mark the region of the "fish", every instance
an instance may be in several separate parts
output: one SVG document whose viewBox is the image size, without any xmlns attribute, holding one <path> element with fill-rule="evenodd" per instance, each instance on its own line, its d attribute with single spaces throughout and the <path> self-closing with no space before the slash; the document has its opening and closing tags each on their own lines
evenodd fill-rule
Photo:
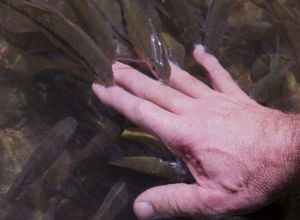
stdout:
<svg viewBox="0 0 300 220">
<path fill-rule="evenodd" d="M 156 9 L 156 5 L 154 1 L 148 0 L 144 0 L 146 1 L 140 1 L 141 5 L 142 8 L 145 13 L 151 18 L 152 22 L 157 30 L 161 31 L 162 27 L 162 23 L 159 15 L 157 10 Z"/>
<path fill-rule="evenodd" d="M 232 1 L 230 0 L 213 0 L 208 12 L 206 21 L 204 37 L 204 44 L 206 48 L 206 50 L 210 52 L 211 53 L 215 53 L 221 44 L 223 39 L 223 37 L 226 31 L 227 22 L 229 17 L 232 5 Z"/>
<path fill-rule="evenodd" d="M 72 156 L 74 158 L 73 161 L 82 161 L 95 153 L 104 161 L 108 160 L 112 155 L 115 155 L 120 153 L 119 149 L 112 147 L 114 142 L 118 139 L 121 135 L 120 129 L 115 124 L 110 122 L 111 121 L 106 121 L 103 125 L 97 132 L 84 149 L 75 151 L 73 151 Z"/>
<path fill-rule="evenodd" d="M 123 157 L 109 162 L 109 164 L 120 167 L 130 169 L 134 171 L 160 178 L 175 182 L 182 181 L 185 179 L 187 173 L 186 172 L 181 166 L 179 162 L 173 162 L 163 161 L 162 159 L 155 157 L 148 156 L 144 157 L 145 156 L 141 156 L 137 157 Z"/>
<path fill-rule="evenodd" d="M 130 198 L 130 195 L 127 189 L 126 184 L 125 182 L 121 182 L 114 184 L 109 191 L 102 204 L 95 214 L 91 219 L 92 220 L 113 220 L 128 203 Z"/>
<path fill-rule="evenodd" d="M 300 45 L 299 41 L 300 33 L 299 27 L 300 23 L 296 16 L 294 16 L 294 15 L 284 3 L 280 1 L 265 1 L 264 5 L 268 12 L 269 10 L 269 15 L 271 18 L 273 23 L 277 26 L 279 31 L 282 35 L 284 39 L 288 42 L 291 48 L 292 48 L 293 54 L 296 58 L 296 60 L 300 65 Z"/>
<path fill-rule="evenodd" d="M 265 55 L 264 55 L 257 57 L 253 64 L 251 68 L 251 78 L 254 80 L 252 81 L 257 81 L 261 78 L 269 73 L 269 68 L 268 64 L 269 56 Z"/>
<path fill-rule="evenodd" d="M 40 31 L 48 37 L 50 41 L 75 60 L 81 63 L 95 79 L 107 86 L 111 85 L 115 82 L 113 80 L 111 63 L 109 60 L 98 46 L 79 26 L 75 24 L 58 11 L 45 5 L 39 5 L 21 0 L 1 0 L 0 3 L 5 4 L 17 13 L 21 14 L 39 27 Z"/>
<path fill-rule="evenodd" d="M 300 88 L 298 83 L 293 72 L 288 71 L 288 72 L 283 75 L 281 79 L 282 83 L 280 90 L 281 92 L 281 96 L 277 99 L 269 104 L 270 107 L 281 110 L 281 111 L 290 112 L 298 112 L 300 109 Z"/>
<path fill-rule="evenodd" d="M 75 65 L 68 64 L 60 62 L 60 61 L 49 58 L 49 57 L 38 54 L 32 53 L 28 53 L 24 51 L 20 48 L 16 47 L 13 45 L 8 43 L 7 48 L 2 54 L 2 59 L 5 59 L 7 61 L 4 68 L 14 73 L 15 77 L 22 79 L 31 77 L 40 72 L 44 70 L 50 69 L 63 70 L 69 70 L 76 67 Z"/>
<path fill-rule="evenodd" d="M 185 47 L 174 38 L 173 36 L 166 32 L 162 32 L 162 36 L 163 36 L 168 53 L 170 60 L 176 64 L 177 66 L 184 67 L 185 55 Z"/>
<path fill-rule="evenodd" d="M 115 41 L 113 37 L 113 32 L 111 26 L 107 24 L 104 18 L 97 9 L 95 4 L 93 1 L 85 0 L 67 0 L 68 4 L 70 4 L 82 24 L 81 26 L 83 30 L 85 30 L 89 35 L 101 49 L 110 61 L 112 64 L 116 57 L 116 45 Z"/>
<path fill-rule="evenodd" d="M 173 22 L 175 22 L 177 28 L 182 34 L 182 41 L 183 41 L 189 44 L 194 44 L 201 43 L 202 41 L 202 32 L 203 32 L 201 24 L 200 25 L 201 21 L 198 16 L 194 16 L 193 12 L 192 12 L 190 3 L 186 0 L 165 0 L 164 3 L 166 6 L 168 12 L 169 10 L 169 16 Z"/>
<path fill-rule="evenodd" d="M 55 87 L 57 88 L 57 91 L 63 99 L 64 104 L 68 104 L 72 109 L 74 108 L 78 111 L 74 112 L 74 117 L 80 121 L 81 121 L 81 126 L 85 127 L 89 130 L 96 133 L 107 123 L 111 123 L 118 127 L 119 127 L 119 131 L 122 130 L 123 117 L 122 117 L 114 111 L 103 104 L 97 98 L 93 92 L 89 83 L 85 81 L 80 78 L 75 76 L 75 74 L 71 75 L 66 73 L 64 74 L 58 73 L 54 80 Z M 49 85 L 49 89 L 52 90 L 53 86 Z M 56 100 L 57 98 L 56 96 L 52 97 Z"/>
<path fill-rule="evenodd" d="M 262 104 L 266 104 L 266 105 L 272 102 L 282 96 L 282 88 L 285 82 L 281 79 L 284 79 L 286 74 L 291 67 L 291 61 L 285 59 L 277 54 L 278 55 L 273 55 L 271 58 L 270 70 L 268 74 L 263 77 L 253 85 L 251 90 L 250 91 L 250 96 L 258 102 Z"/>
<path fill-rule="evenodd" d="M 123 17 L 120 5 L 118 1 L 116 0 L 113 1 L 109 0 L 93 0 L 91 1 L 94 2 L 95 9 L 96 8 L 106 21 L 110 24 L 114 31 L 114 33 L 117 33 L 123 39 L 128 39 L 128 37 L 126 29 L 124 26 Z"/>
<path fill-rule="evenodd" d="M 154 75 L 157 78 L 166 83 L 168 82 L 171 73 L 171 69 L 167 53 L 161 33 L 157 30 L 151 18 L 144 13 L 141 6 L 138 1 L 132 0 L 120 0 L 122 8 L 129 40 L 132 44 L 136 52 L 139 56 L 141 60 L 145 63 Z"/>
<path fill-rule="evenodd" d="M 74 172 L 83 161 L 92 156 L 96 155 L 100 158 L 103 163 L 113 154 L 118 154 L 118 149 L 112 148 L 111 146 L 115 139 L 117 139 L 121 134 L 118 128 L 113 124 L 108 121 L 104 124 L 102 128 L 98 129 L 98 131 L 90 141 L 83 148 L 75 149 L 69 149 L 63 152 L 59 158 L 53 164 L 48 170 L 43 179 L 43 187 L 46 191 L 50 193 L 61 192 L 66 188 L 67 188 L 70 181 Z M 109 176 L 112 172 L 107 172 Z M 103 172 L 101 177 L 105 176 Z"/>
<path fill-rule="evenodd" d="M 72 118 L 68 117 L 63 119 L 54 125 L 54 127 L 50 129 L 37 147 L 36 147 L 18 175 L 16 177 L 14 181 L 10 187 L 7 193 L 1 198 L 0 203 L 0 207 L 4 207 L 11 201 L 20 195 L 24 190 L 47 170 L 56 160 L 63 151 L 66 145 L 73 135 L 77 126 L 77 122 Z"/>
<path fill-rule="evenodd" d="M 171 161 L 176 161 L 176 155 L 172 152 L 170 150 L 167 145 L 160 140 L 149 134 L 141 130 L 137 129 L 130 129 L 126 128 L 123 132 L 120 141 L 119 148 L 122 149 L 124 157 L 125 156 L 130 156 L 128 157 L 137 156 L 149 156 L 158 157 L 162 159 L 162 160 Z"/>
<path fill-rule="evenodd" d="M 1 16 L 0 21 L 0 34 L 5 40 L 29 53 L 39 53 L 49 51 L 55 49 L 54 45 L 41 33 L 39 33 L 36 27 L 21 15 L 16 17 L 16 13 L 6 6 L 2 4 L 0 7 L 0 12 Z"/>
</svg>

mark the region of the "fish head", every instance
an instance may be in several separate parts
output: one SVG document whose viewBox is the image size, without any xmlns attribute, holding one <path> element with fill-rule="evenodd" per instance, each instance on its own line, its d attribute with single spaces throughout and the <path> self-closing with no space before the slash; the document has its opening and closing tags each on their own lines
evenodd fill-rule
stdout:
<svg viewBox="0 0 300 220">
<path fill-rule="evenodd" d="M 112 68 L 111 62 L 104 56 L 102 56 L 102 59 L 97 62 L 93 63 L 95 64 L 92 69 L 90 69 L 91 72 L 94 77 L 94 78 L 98 83 L 106 86 L 110 86 L 114 85 L 114 82 Z"/>
<path fill-rule="evenodd" d="M 106 77 L 102 77 L 102 75 L 98 75 L 96 78 L 96 81 L 100 84 L 107 86 L 105 87 L 113 86 L 115 84 L 114 81 L 113 77 L 112 76 L 110 77 L 104 76 Z"/>
<path fill-rule="evenodd" d="M 166 83 L 169 81 L 169 77 L 170 75 L 171 69 L 169 65 L 164 65 L 167 63 L 160 62 L 157 60 L 155 61 L 151 61 L 149 65 L 148 65 L 151 71 L 157 78 Z"/>
<path fill-rule="evenodd" d="M 147 63 L 152 73 L 159 79 L 165 82 L 168 82 L 171 71 L 171 67 L 170 66 L 168 57 L 164 42 L 161 37 L 158 37 L 158 33 L 154 31 L 151 35 L 151 52 Z"/>
</svg>

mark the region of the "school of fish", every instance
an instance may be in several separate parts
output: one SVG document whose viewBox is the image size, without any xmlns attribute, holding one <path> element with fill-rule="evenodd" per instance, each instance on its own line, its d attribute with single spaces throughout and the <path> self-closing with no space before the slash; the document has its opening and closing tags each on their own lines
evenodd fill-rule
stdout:
<svg viewBox="0 0 300 220">
<path fill-rule="evenodd" d="M 125 118 L 99 101 L 92 92 L 91 85 L 95 80 L 106 86 L 114 85 L 112 66 L 116 61 L 131 65 L 152 78 L 168 84 L 171 73 L 169 60 L 184 69 L 206 84 L 210 84 L 205 72 L 191 57 L 195 44 L 203 44 L 208 52 L 214 54 L 246 93 L 262 105 L 288 112 L 298 112 L 300 108 L 300 2 L 296 0 L 0 0 L 0 220 L 136 220 L 131 205 L 138 194 L 153 186 L 178 182 L 193 183 L 194 179 L 181 159 L 172 153 L 163 142 L 137 127 Z M 293 220 L 300 216 L 300 198 L 297 194 L 280 200 L 252 214 L 241 216 L 216 216 L 208 219 L 217 220 L 254 220 L 258 219 Z M 186 216 L 178 219 L 200 220 L 208 218 Z"/>
</svg>

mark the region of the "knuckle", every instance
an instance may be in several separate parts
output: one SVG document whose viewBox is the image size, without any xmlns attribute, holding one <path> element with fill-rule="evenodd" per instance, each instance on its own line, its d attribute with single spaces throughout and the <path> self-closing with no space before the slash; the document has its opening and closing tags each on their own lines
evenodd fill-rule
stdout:
<svg viewBox="0 0 300 220">
<path fill-rule="evenodd" d="M 136 113 L 136 117 L 137 117 L 139 121 L 144 121 L 147 115 L 147 113 L 149 110 L 149 104 L 146 102 L 140 102 L 140 103 L 136 105 L 134 112 L 135 115 Z"/>
<path fill-rule="evenodd" d="M 146 99 L 150 99 L 151 100 L 157 97 L 162 95 L 165 92 L 163 91 L 164 89 L 162 86 L 155 83 L 151 86 L 151 87 L 150 91 L 152 92 L 145 92 L 144 90 L 143 95 Z"/>
<path fill-rule="evenodd" d="M 172 110 L 179 111 L 183 111 L 183 106 L 184 104 L 182 103 L 185 103 L 185 100 L 179 99 L 173 99 L 170 103 L 170 107 Z"/>
</svg>

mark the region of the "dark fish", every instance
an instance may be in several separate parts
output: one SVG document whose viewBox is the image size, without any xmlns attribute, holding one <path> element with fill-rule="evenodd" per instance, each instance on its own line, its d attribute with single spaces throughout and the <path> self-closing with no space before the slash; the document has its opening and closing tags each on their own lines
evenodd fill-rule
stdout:
<svg viewBox="0 0 300 220">
<path fill-rule="evenodd" d="M 251 71 L 251 78 L 254 80 L 252 81 L 257 81 L 261 78 L 269 73 L 269 68 L 268 64 L 269 56 L 265 55 L 261 55 L 263 56 L 257 57 L 252 66 Z"/>
<path fill-rule="evenodd" d="M 146 157 L 140 156 L 142 157 L 123 157 L 114 161 L 111 161 L 110 164 L 113 165 L 133 170 L 144 174 L 153 176 L 166 179 L 172 181 L 183 181 L 185 177 L 186 173 L 185 171 L 178 162 L 171 162 L 163 161 L 162 159 L 154 157 Z"/>
<path fill-rule="evenodd" d="M 13 32 L 7 29 L 6 28 L 6 27 L 1 24 L 0 25 L 0 36 L 1 36 L 7 41 L 15 46 L 16 46 L 22 49 L 27 52 L 32 53 L 38 53 L 50 51 L 56 48 L 50 43 L 49 43 L 48 39 L 43 36 L 43 35 L 39 33 L 29 32 Z"/>
<path fill-rule="evenodd" d="M 281 97 L 278 99 L 272 102 L 269 106 L 270 106 L 277 109 L 288 112 L 298 112 L 300 108 L 300 88 L 298 83 L 293 72 L 288 71 L 288 72 L 284 74 L 282 78 L 281 77 L 282 84 L 280 88 L 278 88 L 281 92 Z"/>
<path fill-rule="evenodd" d="M 50 43 L 50 41 L 41 33 L 37 29 L 28 19 L 24 19 L 24 15 L 16 16 L 16 13 L 4 4 L 0 4 L 0 12 L 1 16 L 0 21 L 0 34 L 5 40 L 9 42 L 15 46 L 19 47 L 25 51 L 30 53 L 43 52 L 49 51 L 55 49 L 54 45 Z"/>
<path fill-rule="evenodd" d="M 112 123 L 119 127 L 121 132 L 123 118 L 114 111 L 106 106 L 97 99 L 92 90 L 90 84 L 82 80 L 74 75 L 58 73 L 53 81 L 54 85 L 49 85 L 50 92 L 55 86 L 57 88 L 57 92 L 62 99 L 63 104 L 62 109 L 65 103 L 70 106 L 69 112 L 72 109 L 76 109 L 76 111 L 72 111 L 71 116 L 81 121 L 81 126 L 85 126 L 89 130 L 95 133 L 107 123 Z M 56 101 L 58 97 L 54 96 L 54 101 Z"/>
<path fill-rule="evenodd" d="M 58 61 L 50 58 L 49 57 L 37 54 L 27 53 L 21 49 L 14 46 L 10 44 L 7 44 L 7 50 L 3 51 L 2 55 L 2 59 L 6 59 L 7 61 L 4 66 L 4 68 L 13 72 L 16 73 L 15 76 L 17 78 L 24 78 L 31 77 L 37 73 L 48 69 L 64 70 L 73 68 L 76 67 L 65 63 L 63 63 Z"/>
<path fill-rule="evenodd" d="M 108 23 L 110 24 L 115 32 L 119 34 L 122 38 L 127 39 L 127 34 L 126 30 L 124 26 L 123 18 L 121 8 L 119 2 L 115 0 L 114 1 L 110 0 L 92 0 L 95 4 L 95 6 Z"/>
<path fill-rule="evenodd" d="M 106 158 L 113 154 L 118 154 L 117 149 L 110 146 L 114 145 L 111 143 L 121 135 L 119 128 L 116 128 L 116 126 L 108 121 L 99 129 L 97 133 L 88 143 L 84 148 L 74 149 L 69 149 L 68 151 L 64 151 L 61 155 L 49 169 L 43 178 L 43 188 L 49 193 L 61 192 L 68 187 L 68 184 L 72 178 L 74 171 L 82 162 L 88 158 L 97 154 L 104 164 L 108 159 Z M 102 177 L 106 176 L 102 171 Z M 108 171 L 108 176 L 112 173 Z"/>
<path fill-rule="evenodd" d="M 111 85 L 113 81 L 111 62 L 108 59 L 93 40 L 83 31 L 76 25 L 58 11 L 43 5 L 41 6 L 21 0 L 2 0 L 0 2 L 8 6 L 17 12 L 23 15 L 39 27 L 41 32 L 42 32 L 56 45 L 71 57 L 79 62 L 98 80 L 106 85 Z"/>
<path fill-rule="evenodd" d="M 268 104 L 282 96 L 282 89 L 284 84 L 283 80 L 287 72 L 291 67 L 291 62 L 282 58 L 282 61 L 278 55 L 274 55 L 271 60 L 271 66 L 269 74 L 268 74 L 262 78 L 256 83 L 253 86 L 250 92 L 250 96 L 260 103 L 264 104 Z"/>
<path fill-rule="evenodd" d="M 118 61 L 126 60 L 131 60 L 138 59 L 136 54 L 133 49 L 132 45 L 125 39 L 125 41 L 123 38 L 119 38 L 117 39 L 116 40 L 117 47 L 116 50 L 116 56 Z"/>
<path fill-rule="evenodd" d="M 291 13 L 291 10 L 283 2 L 279 1 L 265 1 L 264 4 L 266 8 L 270 13 L 270 16 L 273 22 L 278 28 L 279 31 L 282 35 L 284 39 L 288 42 L 292 49 L 293 53 L 293 54 L 296 58 L 295 59 L 298 63 L 299 65 L 300 61 L 300 44 L 299 40 L 300 34 L 299 26 L 300 24 L 299 20 L 295 14 Z"/>
<path fill-rule="evenodd" d="M 121 136 L 120 128 L 110 121 L 105 121 L 102 126 L 91 140 L 84 149 L 76 151 L 73 151 L 73 152 L 72 156 L 74 161 L 81 161 L 94 154 L 97 153 L 99 157 L 103 159 L 103 161 L 108 160 L 111 156 L 115 154 L 119 154 L 120 151 L 114 147 L 112 147 L 113 143 L 117 139 Z"/>
<path fill-rule="evenodd" d="M 129 194 L 127 190 L 126 183 L 122 182 L 119 182 L 112 186 L 112 187 L 103 201 L 101 206 L 96 213 L 91 219 L 92 220 L 113 220 L 127 204 L 129 200 Z"/>
<path fill-rule="evenodd" d="M 176 26 L 180 31 L 183 35 L 182 40 L 189 43 L 190 44 L 200 43 L 202 40 L 202 31 L 201 22 L 200 18 L 194 16 L 193 12 L 192 12 L 190 3 L 186 0 L 165 0 L 166 8 L 167 6 L 167 11 L 169 11 L 169 15 L 174 22 L 175 22 Z"/>
<path fill-rule="evenodd" d="M 206 23 L 204 44 L 207 50 L 212 53 L 216 52 L 219 47 L 221 44 L 226 30 L 227 22 L 230 12 L 232 5 L 232 1 L 230 0 L 214 0 L 208 12 Z"/>
<path fill-rule="evenodd" d="M 162 27 L 162 23 L 157 10 L 156 9 L 155 2 L 151 0 L 146 0 L 144 1 L 140 1 L 141 5 L 141 6 L 143 10 L 151 19 L 153 24 L 154 24 L 155 28 L 160 31 L 160 30 Z"/>
<path fill-rule="evenodd" d="M 162 35 L 164 39 L 166 47 L 167 47 L 168 54 L 170 58 L 170 60 L 180 67 L 182 67 L 184 66 L 185 56 L 185 47 L 174 38 L 173 36 L 166 32 L 163 32 Z"/>
<path fill-rule="evenodd" d="M 32 183 L 47 170 L 56 159 L 57 159 L 72 136 L 77 126 L 77 122 L 72 118 L 65 118 L 57 123 L 47 134 L 43 139 L 40 144 L 33 152 L 23 167 L 21 171 L 14 181 L 10 188 L 4 197 L 0 202 L 0 206 L 5 205 L 18 196 Z"/>
<path fill-rule="evenodd" d="M 140 57 L 142 61 L 146 64 L 154 75 L 159 79 L 165 82 L 168 82 L 171 72 L 169 63 L 167 53 L 165 48 L 163 39 L 160 33 L 155 27 L 151 17 L 144 13 L 140 4 L 139 1 L 131 0 L 120 0 L 123 11 L 124 16 L 129 39 L 133 46 L 136 52 Z"/>
<path fill-rule="evenodd" d="M 81 24 L 82 29 L 86 31 L 89 35 L 102 50 L 111 62 L 115 61 L 116 53 L 116 46 L 115 42 L 113 38 L 113 33 L 110 25 L 107 24 L 97 8 L 97 6 L 93 1 L 85 0 L 68 0 L 68 2 L 72 7 L 75 13 L 79 17 Z"/>
</svg>

